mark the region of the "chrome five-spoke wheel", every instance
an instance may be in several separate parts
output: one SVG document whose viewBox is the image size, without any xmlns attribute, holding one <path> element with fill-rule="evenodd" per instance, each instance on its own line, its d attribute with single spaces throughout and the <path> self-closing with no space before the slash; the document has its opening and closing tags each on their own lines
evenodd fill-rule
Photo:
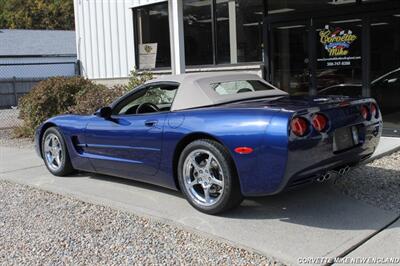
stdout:
<svg viewBox="0 0 400 266">
<path fill-rule="evenodd" d="M 200 205 L 209 206 L 214 204 L 220 200 L 224 192 L 224 176 L 221 165 L 212 153 L 203 149 L 196 149 L 189 154 L 184 163 L 183 175 L 184 177 L 184 183 L 186 188 L 189 193 L 190 197 Z"/>
<path fill-rule="evenodd" d="M 44 151 L 45 159 L 47 163 L 48 167 L 55 171 L 59 170 L 61 168 L 62 164 L 62 155 L 63 157 L 62 146 L 60 140 L 58 136 L 52 133 L 51 133 L 46 136 L 44 143 Z"/>
<path fill-rule="evenodd" d="M 186 198 L 193 207 L 205 213 L 212 214 L 220 213 L 239 205 L 243 198 L 240 190 L 240 186 L 233 159 L 227 149 L 220 143 L 216 141 L 208 139 L 199 139 L 188 144 L 181 153 L 178 164 L 178 177 L 179 185 Z"/>
<path fill-rule="evenodd" d="M 74 171 L 71 162 L 66 146 L 63 136 L 60 131 L 57 127 L 50 127 L 45 131 L 41 140 L 41 152 L 46 166 L 51 173 L 58 176 L 64 176 L 69 174 Z"/>
</svg>

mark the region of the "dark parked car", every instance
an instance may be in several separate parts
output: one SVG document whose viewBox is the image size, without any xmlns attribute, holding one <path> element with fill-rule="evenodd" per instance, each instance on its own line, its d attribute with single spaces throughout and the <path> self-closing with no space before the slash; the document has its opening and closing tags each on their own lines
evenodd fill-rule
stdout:
<svg viewBox="0 0 400 266">
<path fill-rule="evenodd" d="M 399 109 L 400 89 L 400 68 L 399 68 L 384 75 L 371 82 L 371 97 L 375 98 L 380 106 L 383 114 L 388 113 L 395 111 Z M 340 84 L 338 85 L 331 86 L 319 91 L 319 95 L 346 95 L 354 97 L 361 96 L 362 94 L 362 84 Z"/>
</svg>

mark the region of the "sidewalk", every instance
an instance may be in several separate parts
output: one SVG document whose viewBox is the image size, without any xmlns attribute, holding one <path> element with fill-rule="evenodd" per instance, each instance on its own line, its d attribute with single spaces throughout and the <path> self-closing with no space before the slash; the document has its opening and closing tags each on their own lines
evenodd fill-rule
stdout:
<svg viewBox="0 0 400 266">
<path fill-rule="evenodd" d="M 346 256 L 345 259 L 353 259 L 357 258 L 364 259 L 371 259 L 368 264 L 382 264 L 391 265 L 400 264 L 400 220 L 397 220 L 396 222 L 386 229 L 379 233 L 375 236 L 366 242 L 361 246 Z M 379 263 L 372 261 L 375 259 L 381 259 L 383 260 L 390 259 L 394 260 L 390 263 Z M 355 263 L 352 265 L 367 265 L 367 263 Z"/>
<path fill-rule="evenodd" d="M 379 144 L 375 152 L 371 158 L 368 161 L 374 160 L 382 157 L 395 151 L 400 149 L 400 137 L 381 137 Z"/>
</svg>

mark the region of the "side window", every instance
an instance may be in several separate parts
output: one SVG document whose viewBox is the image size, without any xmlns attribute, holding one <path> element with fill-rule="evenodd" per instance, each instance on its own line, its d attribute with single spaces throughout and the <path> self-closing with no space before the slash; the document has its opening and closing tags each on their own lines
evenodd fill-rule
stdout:
<svg viewBox="0 0 400 266">
<path fill-rule="evenodd" d="M 114 108 L 113 113 L 116 115 L 123 115 L 140 114 L 147 113 L 162 112 L 169 111 L 171 107 L 177 91 L 178 85 L 152 85 L 133 94 L 129 97 L 123 100 Z"/>
</svg>

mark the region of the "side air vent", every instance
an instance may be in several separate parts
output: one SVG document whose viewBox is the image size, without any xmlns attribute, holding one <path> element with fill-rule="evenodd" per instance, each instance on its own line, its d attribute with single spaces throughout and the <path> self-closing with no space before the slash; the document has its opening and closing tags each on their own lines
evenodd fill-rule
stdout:
<svg viewBox="0 0 400 266">
<path fill-rule="evenodd" d="M 80 143 L 79 140 L 78 136 L 72 136 L 71 140 L 72 140 L 73 145 L 77 153 L 81 153 L 80 154 L 84 152 L 83 147 L 84 149 L 84 144 Z"/>
</svg>

